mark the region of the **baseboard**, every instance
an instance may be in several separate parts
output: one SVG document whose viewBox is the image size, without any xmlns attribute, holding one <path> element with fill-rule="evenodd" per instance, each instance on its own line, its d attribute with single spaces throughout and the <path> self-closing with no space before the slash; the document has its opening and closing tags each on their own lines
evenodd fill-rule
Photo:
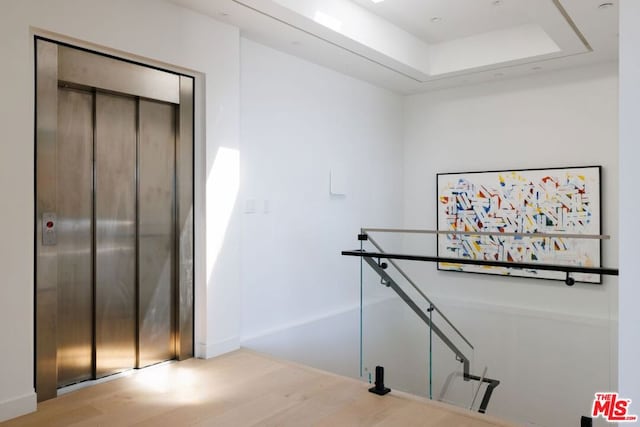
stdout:
<svg viewBox="0 0 640 427">
<path fill-rule="evenodd" d="M 1 422 L 36 411 L 37 407 L 37 400 L 36 393 L 33 391 L 24 395 L 0 402 L 0 422 Z"/>
<path fill-rule="evenodd" d="M 198 343 L 196 350 L 196 357 L 208 359 L 228 353 L 240 349 L 240 341 L 239 337 L 232 337 L 225 340 L 220 341 L 210 344 Z"/>
</svg>

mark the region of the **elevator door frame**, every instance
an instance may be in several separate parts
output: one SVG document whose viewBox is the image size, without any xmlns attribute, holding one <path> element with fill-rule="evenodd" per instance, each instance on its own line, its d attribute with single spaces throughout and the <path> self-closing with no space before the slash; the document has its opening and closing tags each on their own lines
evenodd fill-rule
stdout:
<svg viewBox="0 0 640 427">
<path fill-rule="evenodd" d="M 50 189 L 56 179 L 56 155 L 58 87 L 61 83 L 97 90 L 175 104 L 177 109 L 175 160 L 175 255 L 174 264 L 177 268 L 174 295 L 175 313 L 174 338 L 177 360 L 193 357 L 194 351 L 194 170 L 194 81 L 193 77 L 74 46 L 35 35 L 36 95 L 35 146 L 35 255 L 35 385 L 38 401 L 46 400 L 57 396 L 57 280 L 47 280 L 47 277 L 57 276 L 57 246 L 43 245 L 43 213 L 56 212 L 57 201 Z"/>
</svg>

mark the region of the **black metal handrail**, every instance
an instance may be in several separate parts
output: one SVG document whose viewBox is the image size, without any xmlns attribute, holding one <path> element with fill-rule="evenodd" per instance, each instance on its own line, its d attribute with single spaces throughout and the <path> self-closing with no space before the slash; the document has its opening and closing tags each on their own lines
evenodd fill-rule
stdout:
<svg viewBox="0 0 640 427">
<path fill-rule="evenodd" d="M 603 267 L 591 267 L 534 263 L 509 262 L 503 261 L 480 260 L 465 258 L 459 258 L 432 256 L 397 254 L 378 252 L 371 252 L 356 250 L 350 251 L 342 251 L 342 255 L 346 256 L 369 257 L 381 259 L 391 259 L 436 262 L 459 264 L 463 264 L 512 268 L 545 270 L 546 271 L 555 271 L 567 273 L 567 280 L 565 281 L 569 285 L 573 285 L 575 282 L 568 274 L 573 273 L 601 274 L 615 276 L 619 276 L 619 269 Z"/>
<path fill-rule="evenodd" d="M 400 266 L 391 259 L 389 259 L 389 262 L 395 269 L 432 308 L 453 330 L 472 350 L 474 347 L 471 343 L 453 323 L 449 319 L 434 303 L 419 287 Z M 371 236 L 367 234 L 367 239 L 376 249 L 382 253 L 384 253 L 383 248 Z M 364 235 L 360 235 L 364 238 Z"/>
<path fill-rule="evenodd" d="M 452 351 L 455 355 L 464 365 L 464 373 L 468 375 L 470 361 L 466 356 L 431 320 L 427 313 L 418 306 L 402 289 L 385 271 L 386 267 L 381 265 L 371 257 L 367 256 L 363 256 L 363 258 L 382 279 L 385 284 L 398 294 L 400 297 L 418 316 Z"/>
</svg>

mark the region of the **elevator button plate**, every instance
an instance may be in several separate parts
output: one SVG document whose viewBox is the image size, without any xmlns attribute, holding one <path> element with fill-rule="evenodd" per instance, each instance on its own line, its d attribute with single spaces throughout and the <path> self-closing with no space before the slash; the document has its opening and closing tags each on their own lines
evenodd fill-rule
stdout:
<svg viewBox="0 0 640 427">
<path fill-rule="evenodd" d="M 43 227 L 42 234 L 42 246 L 51 246 L 56 245 L 57 241 L 56 224 L 57 219 L 55 213 L 43 213 L 42 218 L 42 222 L 45 226 Z"/>
</svg>

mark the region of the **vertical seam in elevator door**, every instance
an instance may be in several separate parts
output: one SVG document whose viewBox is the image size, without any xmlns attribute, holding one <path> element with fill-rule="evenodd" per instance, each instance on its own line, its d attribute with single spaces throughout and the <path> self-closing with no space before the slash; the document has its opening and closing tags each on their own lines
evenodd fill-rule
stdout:
<svg viewBox="0 0 640 427">
<path fill-rule="evenodd" d="M 92 355 L 91 359 L 92 371 L 92 378 L 97 379 L 96 346 L 96 329 L 97 325 L 96 312 L 96 281 L 97 277 L 96 270 L 96 218 L 96 199 L 97 177 L 96 146 L 97 134 L 96 136 L 97 129 L 96 125 L 97 115 L 97 94 L 95 88 L 92 92 L 92 124 L 93 128 L 92 151 L 92 189 L 91 194 L 92 200 L 91 223 L 91 233 L 92 237 L 91 246 L 91 259 L 92 281 L 91 285 L 92 291 L 92 350 L 91 348 Z"/>
<path fill-rule="evenodd" d="M 179 237 L 179 227 L 178 200 L 179 200 L 177 180 L 178 172 L 178 160 L 177 137 L 179 130 L 179 122 L 178 118 L 179 110 L 173 105 L 173 127 L 174 131 L 173 140 L 173 146 L 174 154 L 173 159 L 174 163 L 173 168 L 173 207 L 172 211 L 173 219 L 173 240 L 172 269 L 172 287 L 173 301 L 172 314 L 173 318 L 171 335 L 173 348 L 172 351 L 174 360 L 177 356 L 179 329 L 179 308 L 180 303 L 179 284 L 179 264 L 178 255 L 180 252 L 179 246 L 180 242 Z"/>
<path fill-rule="evenodd" d="M 135 119 L 136 133 L 135 172 L 135 240 L 135 305 L 135 368 L 140 368 L 140 276 L 140 211 L 140 122 L 140 97 L 136 97 L 136 115 Z"/>
<path fill-rule="evenodd" d="M 191 139 L 190 143 L 192 144 L 191 157 L 191 179 L 192 183 L 191 188 L 191 203 L 193 215 L 191 227 L 192 239 L 191 243 L 192 267 L 190 274 L 192 299 L 193 303 L 191 307 L 192 312 L 191 319 L 191 328 L 192 334 L 190 354 L 195 356 L 195 291 L 196 287 L 195 280 L 196 262 L 195 251 L 196 247 L 195 236 L 195 212 L 196 190 L 195 184 L 196 180 L 195 176 L 196 170 L 195 161 L 196 157 L 195 142 L 195 103 L 195 78 L 191 78 L 191 110 L 192 114 L 190 126 L 191 128 Z"/>
</svg>

